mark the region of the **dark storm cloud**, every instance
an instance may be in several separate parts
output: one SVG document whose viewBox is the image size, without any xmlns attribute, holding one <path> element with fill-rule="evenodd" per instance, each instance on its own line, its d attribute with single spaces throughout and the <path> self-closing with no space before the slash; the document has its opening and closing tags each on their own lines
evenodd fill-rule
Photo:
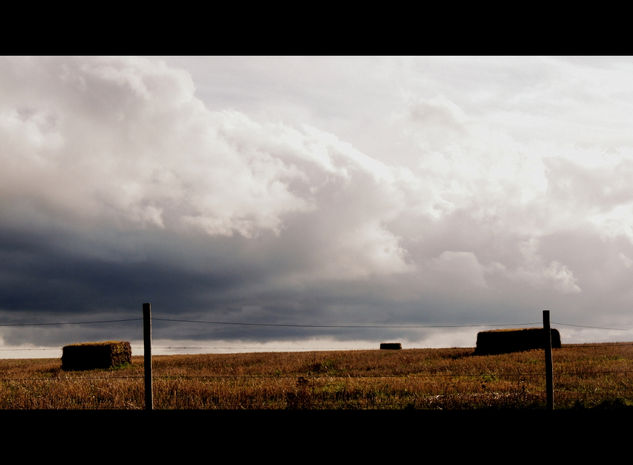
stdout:
<svg viewBox="0 0 633 465">
<path fill-rule="evenodd" d="M 108 310 L 115 312 L 136 310 L 140 303 L 152 299 L 160 300 L 170 312 L 193 307 L 200 289 L 219 295 L 246 278 L 239 275 L 231 276 L 228 270 L 209 271 L 202 274 L 181 268 L 181 264 L 166 262 L 160 255 L 129 261 L 112 261 L 70 252 L 58 245 L 57 238 L 43 231 L 35 233 L 24 232 L 18 238 L 5 232 L 1 234 L 2 246 L 0 250 L 3 260 L 3 288 L 11 290 L 1 296 L 0 305 L 9 310 L 20 310 L 58 314 L 78 314 Z M 76 248 L 81 248 L 82 237 L 74 237 Z"/>
</svg>

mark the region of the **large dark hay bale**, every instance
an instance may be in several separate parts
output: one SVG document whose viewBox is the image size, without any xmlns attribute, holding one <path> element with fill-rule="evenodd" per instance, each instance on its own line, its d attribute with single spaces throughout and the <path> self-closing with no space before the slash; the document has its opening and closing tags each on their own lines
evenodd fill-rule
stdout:
<svg viewBox="0 0 633 465">
<path fill-rule="evenodd" d="M 380 349 L 383 350 L 399 350 L 403 347 L 401 347 L 401 343 L 381 343 L 380 345 Z"/>
<path fill-rule="evenodd" d="M 520 329 L 501 329 L 478 332 L 475 354 L 495 354 L 536 349 L 544 349 L 546 342 L 546 334 L 544 328 L 524 328 Z M 561 348 L 561 341 L 559 332 L 555 329 L 551 329 L 552 348 Z"/>
<path fill-rule="evenodd" d="M 131 347 L 129 342 L 121 341 L 106 341 L 102 342 L 92 342 L 72 344 L 63 347 L 62 362 L 62 369 L 67 370 L 105 369 L 120 366 L 124 364 L 131 363 Z"/>
</svg>

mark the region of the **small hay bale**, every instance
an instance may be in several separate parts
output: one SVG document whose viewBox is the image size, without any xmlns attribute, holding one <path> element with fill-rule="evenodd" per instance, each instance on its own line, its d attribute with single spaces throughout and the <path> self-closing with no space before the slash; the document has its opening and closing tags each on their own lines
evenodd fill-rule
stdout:
<svg viewBox="0 0 633 465">
<path fill-rule="evenodd" d="M 546 342 L 546 334 L 544 328 L 522 328 L 520 329 L 499 329 L 479 332 L 477 338 L 475 354 L 496 354 L 537 349 L 544 349 Z M 559 332 L 555 329 L 551 329 L 552 348 L 561 348 L 561 341 Z"/>
<path fill-rule="evenodd" d="M 402 349 L 401 344 L 402 343 L 381 343 L 380 345 L 380 349 L 383 350 L 398 350 Z"/>
<path fill-rule="evenodd" d="M 63 347 L 62 362 L 62 370 L 76 370 L 105 369 L 120 366 L 124 364 L 131 363 L 131 347 L 129 342 L 121 341 L 106 341 L 102 342 L 92 342 L 72 344 Z"/>
</svg>

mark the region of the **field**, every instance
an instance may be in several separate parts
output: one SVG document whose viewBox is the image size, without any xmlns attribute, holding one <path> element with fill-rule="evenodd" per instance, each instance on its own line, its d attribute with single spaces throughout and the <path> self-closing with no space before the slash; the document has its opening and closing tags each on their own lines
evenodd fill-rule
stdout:
<svg viewBox="0 0 633 465">
<path fill-rule="evenodd" d="M 473 355 L 474 348 L 448 348 L 444 349 L 424 349 L 257 353 L 153 356 L 154 409 L 161 410 L 471 410 L 491 408 L 518 409 L 543 409 L 546 403 L 544 351 L 536 350 L 496 355 Z M 133 356 L 131 364 L 120 368 L 82 371 L 62 371 L 60 359 L 0 360 L 0 410 L 142 410 L 144 406 L 143 357 Z M 553 350 L 555 409 L 623 408 L 633 404 L 633 343 L 567 345 Z"/>
</svg>

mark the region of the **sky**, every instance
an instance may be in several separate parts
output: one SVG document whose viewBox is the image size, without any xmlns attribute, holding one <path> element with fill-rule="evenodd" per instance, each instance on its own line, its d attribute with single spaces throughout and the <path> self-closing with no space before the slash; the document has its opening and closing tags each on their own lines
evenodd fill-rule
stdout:
<svg viewBox="0 0 633 465">
<path fill-rule="evenodd" d="M 633 341 L 633 56 L 58 56 L 4 56 L 0 62 L 0 358 L 60 353 L 63 344 L 110 339 L 133 341 L 133 353 L 142 352 L 142 303 L 152 303 L 154 345 L 165 353 L 377 348 L 380 342 L 402 341 L 403 347 L 474 347 L 478 330 L 540 324 L 546 308 L 564 343 Z"/>
</svg>

